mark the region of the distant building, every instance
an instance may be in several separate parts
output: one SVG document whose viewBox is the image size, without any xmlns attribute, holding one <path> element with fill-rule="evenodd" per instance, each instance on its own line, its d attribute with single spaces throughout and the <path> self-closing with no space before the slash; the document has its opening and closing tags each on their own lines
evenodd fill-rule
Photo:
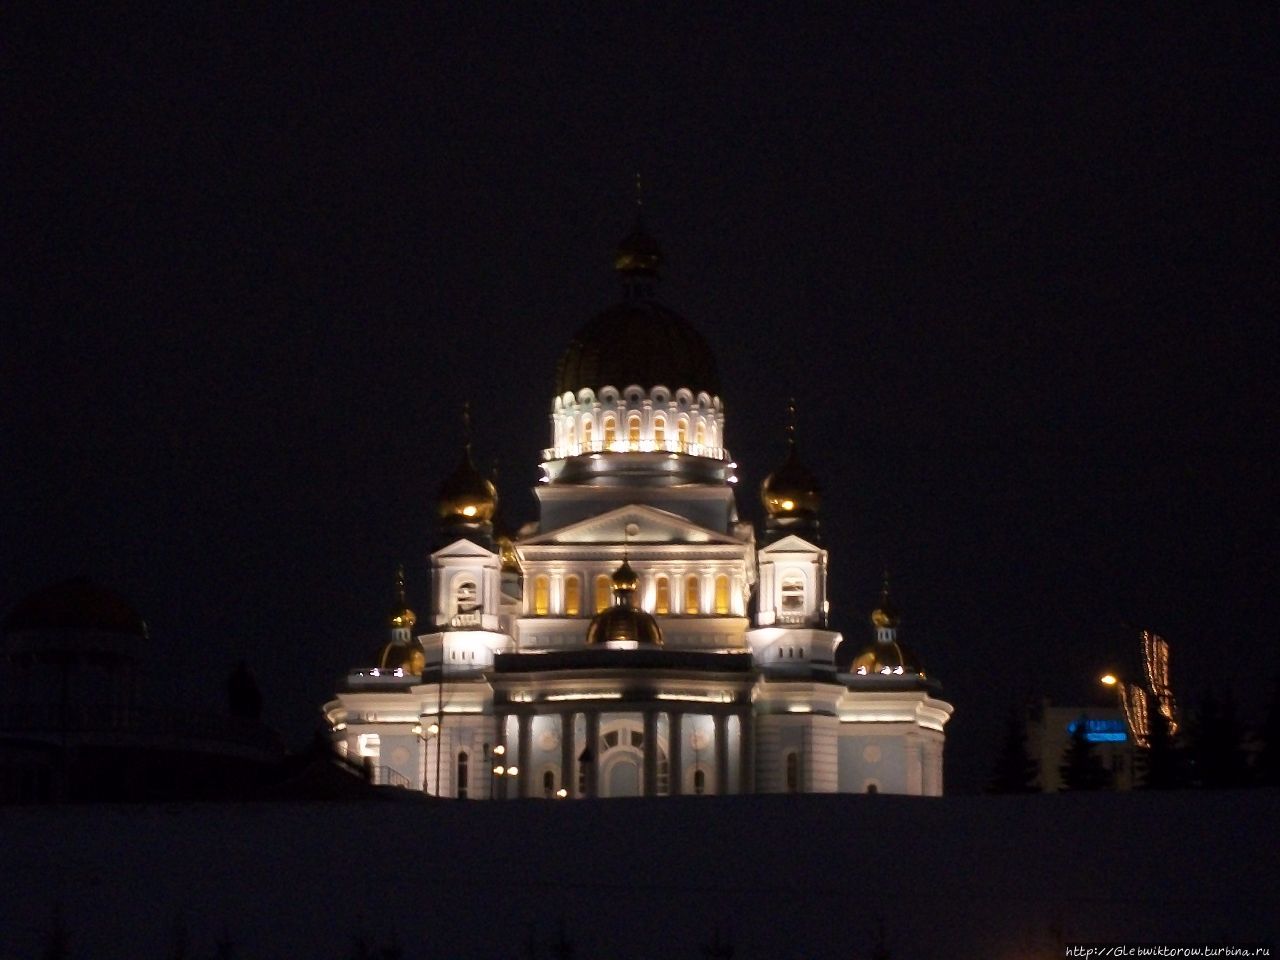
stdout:
<svg viewBox="0 0 1280 960">
<path fill-rule="evenodd" d="M 1028 717 L 1027 728 L 1028 753 L 1039 763 L 1038 787 L 1045 792 L 1057 792 L 1062 789 L 1061 770 L 1078 725 L 1084 726 L 1084 738 L 1092 747 L 1111 779 L 1110 789 L 1124 791 L 1133 789 L 1141 779 L 1141 751 L 1134 743 L 1127 728 L 1123 711 L 1117 708 L 1053 706 L 1046 700 Z"/>
<path fill-rule="evenodd" d="M 764 529 L 740 521 L 715 359 L 699 332 L 654 296 L 661 252 L 638 219 L 614 260 L 624 298 L 581 329 L 562 353 L 550 406 L 551 446 L 543 452 L 538 519 L 514 535 L 498 521 L 495 485 L 476 470 L 468 448 L 439 493 L 441 541 L 430 557 L 433 601 L 423 632 L 401 598 L 390 620 L 390 640 L 375 662 L 352 670 L 325 712 L 337 751 L 365 763 L 374 781 L 449 797 L 601 797 L 760 792 L 942 794 L 944 728 L 952 713 L 936 681 L 902 643 L 887 581 L 869 632 L 846 640 L 831 625 L 827 593 L 828 551 L 819 534 L 820 485 L 801 461 L 791 426 L 784 462 L 763 483 Z"/>
<path fill-rule="evenodd" d="M 254 715 L 252 681 L 241 669 L 228 682 L 241 714 L 206 715 L 158 703 L 141 678 L 149 640 L 143 617 L 120 595 L 82 578 L 46 586 L 22 600 L 5 617 L 0 634 L 0 802 L 209 799 L 236 794 L 282 757 L 281 739 Z"/>
</svg>

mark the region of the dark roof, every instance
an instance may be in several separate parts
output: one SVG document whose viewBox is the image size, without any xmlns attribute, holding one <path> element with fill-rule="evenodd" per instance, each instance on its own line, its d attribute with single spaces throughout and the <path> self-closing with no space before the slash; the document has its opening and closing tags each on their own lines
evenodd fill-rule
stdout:
<svg viewBox="0 0 1280 960">
<path fill-rule="evenodd" d="M 79 577 L 46 586 L 29 595 L 15 606 L 5 618 L 2 626 L 6 632 L 26 631 L 85 630 L 129 634 L 146 639 L 147 629 L 141 615 L 120 595 L 83 577 Z"/>
<path fill-rule="evenodd" d="M 694 327 L 668 307 L 648 298 L 628 299 L 601 313 L 577 332 L 558 362 L 556 380 L 556 395 L 588 388 L 597 391 L 608 385 L 621 390 L 633 384 L 649 389 L 661 385 L 673 390 L 687 388 L 695 394 L 704 391 L 715 396 L 720 389 L 715 359 L 707 343 Z"/>
</svg>

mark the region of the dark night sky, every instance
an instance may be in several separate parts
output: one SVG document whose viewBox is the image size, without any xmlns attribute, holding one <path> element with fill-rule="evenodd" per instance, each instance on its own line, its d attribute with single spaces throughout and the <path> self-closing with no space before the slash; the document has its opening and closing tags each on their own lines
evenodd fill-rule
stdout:
<svg viewBox="0 0 1280 960">
<path fill-rule="evenodd" d="M 412 600 L 422 608 L 435 487 L 458 458 L 460 403 L 471 400 L 479 456 L 500 459 L 506 513 L 530 520 L 538 451 L 546 444 L 554 362 L 573 331 L 616 297 L 609 253 L 629 225 L 633 172 L 644 172 L 649 223 L 667 251 L 663 298 L 695 322 L 717 350 L 744 516 L 759 516 L 755 487 L 781 456 L 786 397 L 798 397 L 802 451 L 825 482 L 836 626 L 862 639 L 884 562 L 894 570 L 905 633 L 955 701 L 948 774 L 959 789 L 982 781 L 1009 703 L 1031 694 L 1090 703 L 1095 673 L 1130 648 L 1121 621 L 1155 625 L 1172 640 L 1174 681 L 1184 697 L 1226 683 L 1256 712 L 1278 667 L 1276 346 L 1278 18 L 1273 6 L 938 6 L 816 13 L 635 7 L 567 12 L 338 6 L 236 13 L 221 8 L 75 11 L 35 3 L 9 11 L 4 31 L 4 219 L 0 607 L 51 580 L 84 572 L 128 594 L 151 623 L 155 690 L 211 702 L 235 657 L 247 656 L 271 702 L 269 718 L 300 742 L 340 673 L 377 649 L 396 562 L 409 564 Z"/>
</svg>

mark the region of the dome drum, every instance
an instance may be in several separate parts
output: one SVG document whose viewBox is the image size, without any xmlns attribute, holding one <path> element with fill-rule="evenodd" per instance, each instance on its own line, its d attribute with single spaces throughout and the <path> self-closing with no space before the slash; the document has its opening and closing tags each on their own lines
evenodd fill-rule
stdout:
<svg viewBox="0 0 1280 960">
<path fill-rule="evenodd" d="M 592 454 L 643 452 L 669 452 L 722 460 L 729 459 L 723 444 L 724 414 L 720 399 L 705 392 L 697 393 L 681 388 L 673 392 L 661 385 L 647 391 L 633 385 L 621 391 L 610 386 L 597 392 L 586 387 L 576 394 L 567 391 L 555 399 L 552 415 L 553 446 L 544 451 L 545 460 Z"/>
<path fill-rule="evenodd" d="M 727 484 L 730 468 L 724 460 L 693 456 L 682 456 L 675 453 L 637 452 L 617 454 L 587 454 L 558 459 L 548 459 L 543 465 L 548 482 L 560 484 L 589 484 L 595 486 L 640 486 L 658 487 L 692 483 L 711 484 Z M 543 451 L 548 456 L 554 455 L 554 450 Z"/>
</svg>

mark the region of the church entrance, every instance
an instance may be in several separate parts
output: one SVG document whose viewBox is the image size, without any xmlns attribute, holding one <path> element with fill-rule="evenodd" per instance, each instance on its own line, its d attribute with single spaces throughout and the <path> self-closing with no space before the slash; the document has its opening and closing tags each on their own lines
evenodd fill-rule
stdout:
<svg viewBox="0 0 1280 960">
<path fill-rule="evenodd" d="M 627 720 L 613 722 L 601 728 L 599 789 L 601 796 L 610 798 L 643 796 L 643 779 L 645 740 L 642 723 Z M 667 756 L 658 744 L 659 793 L 667 793 Z"/>
</svg>

